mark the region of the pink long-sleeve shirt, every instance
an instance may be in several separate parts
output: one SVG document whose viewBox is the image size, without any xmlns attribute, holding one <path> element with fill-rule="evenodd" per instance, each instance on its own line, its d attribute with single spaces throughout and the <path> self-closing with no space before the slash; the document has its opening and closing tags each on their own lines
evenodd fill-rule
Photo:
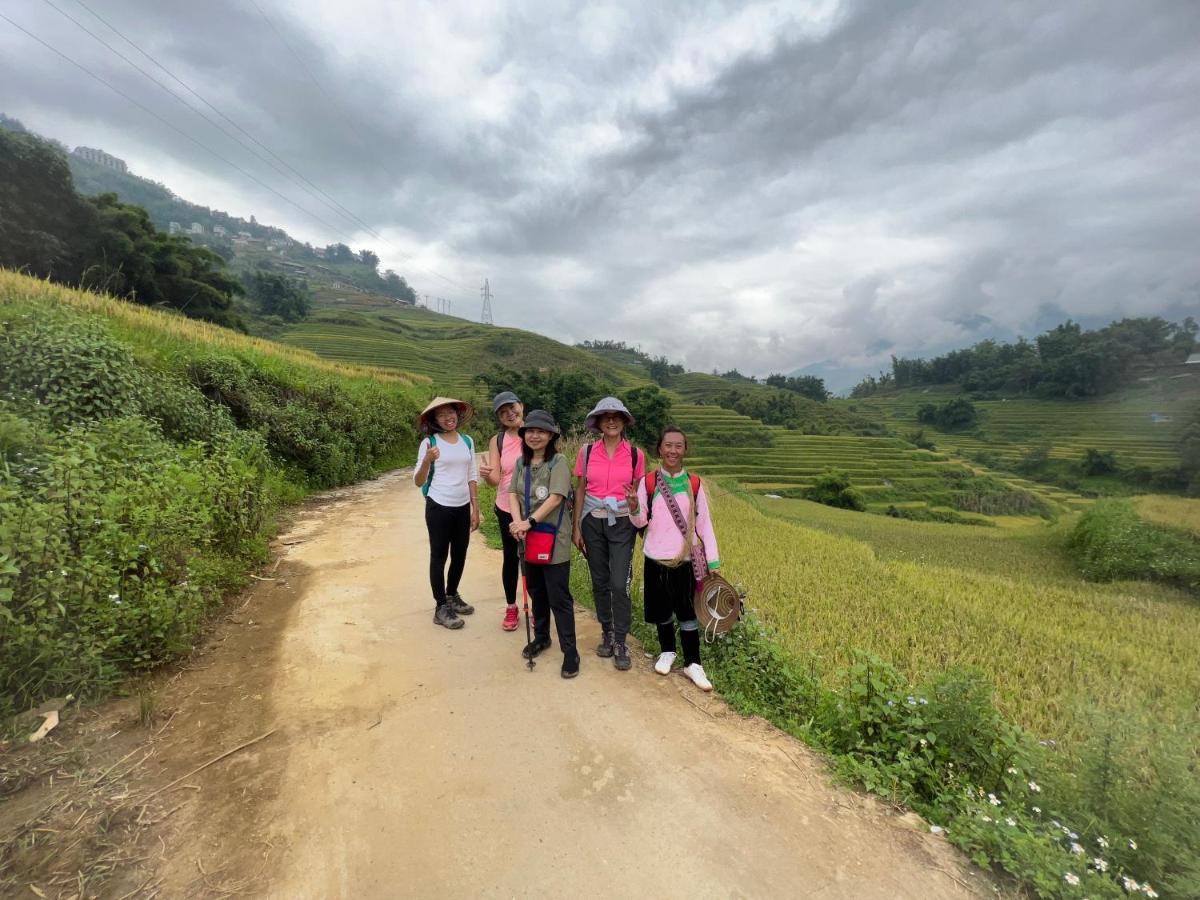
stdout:
<svg viewBox="0 0 1200 900">
<path fill-rule="evenodd" d="M 648 517 L 649 508 L 646 493 L 646 480 L 642 479 L 638 486 L 638 513 L 630 516 L 631 523 L 639 529 L 650 522 L 645 534 L 643 550 L 646 556 L 659 561 L 674 560 L 683 548 L 684 537 L 671 515 L 670 511 L 659 490 L 655 490 L 652 512 Z M 719 568 L 720 563 L 718 547 L 704 488 L 702 483 L 697 494 L 696 534 L 702 541 L 709 569 Z M 672 479 L 676 488 L 673 492 L 673 496 L 686 521 L 690 515 L 691 503 L 691 491 L 686 470 L 678 478 Z"/>
</svg>

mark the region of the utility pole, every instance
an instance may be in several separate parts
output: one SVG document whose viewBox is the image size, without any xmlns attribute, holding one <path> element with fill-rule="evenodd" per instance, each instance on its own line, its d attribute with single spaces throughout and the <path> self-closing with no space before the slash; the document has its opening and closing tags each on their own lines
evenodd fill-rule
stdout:
<svg viewBox="0 0 1200 900">
<path fill-rule="evenodd" d="M 482 301 L 481 323 L 487 325 L 494 325 L 493 319 L 491 302 L 492 298 L 489 281 L 486 277 L 481 291 Z"/>
</svg>

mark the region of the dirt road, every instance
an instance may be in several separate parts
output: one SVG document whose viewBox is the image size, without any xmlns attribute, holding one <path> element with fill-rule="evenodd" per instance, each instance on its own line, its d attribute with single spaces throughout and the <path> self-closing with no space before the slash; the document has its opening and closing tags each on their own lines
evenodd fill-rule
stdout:
<svg viewBox="0 0 1200 900">
<path fill-rule="evenodd" d="M 273 728 L 268 737 L 185 779 L 137 820 L 165 822 L 151 840 L 153 862 L 126 871 L 126 884 L 152 886 L 160 896 L 389 897 L 689 897 L 954 898 L 987 894 L 984 883 L 939 836 L 871 799 L 831 786 L 821 764 L 806 748 L 758 720 L 744 719 L 679 676 L 657 677 L 639 652 L 632 672 L 620 673 L 591 653 L 599 631 L 587 611 L 578 614 L 583 670 L 573 682 L 560 679 L 557 646 L 528 673 L 519 654 L 525 635 L 500 630 L 499 555 L 475 536 L 462 592 L 479 610 L 459 632 L 432 625 L 421 496 L 404 472 L 341 492 L 309 508 L 278 543 L 285 555 L 271 581 L 262 581 L 192 669 L 174 678 L 162 701 L 175 707 L 155 757 L 162 771 L 147 773 L 159 783 Z"/>
</svg>

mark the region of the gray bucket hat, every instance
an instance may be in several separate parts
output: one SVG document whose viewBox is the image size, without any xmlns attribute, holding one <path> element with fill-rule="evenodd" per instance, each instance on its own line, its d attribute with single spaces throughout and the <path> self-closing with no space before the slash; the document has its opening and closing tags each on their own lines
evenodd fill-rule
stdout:
<svg viewBox="0 0 1200 900">
<path fill-rule="evenodd" d="M 610 396 L 601 399 L 585 419 L 585 427 L 594 431 L 598 431 L 597 419 L 605 413 L 617 413 L 624 417 L 627 425 L 632 425 L 635 421 L 633 416 L 619 399 Z"/>
<path fill-rule="evenodd" d="M 543 410 L 534 410 L 525 416 L 524 423 L 521 428 L 518 429 L 518 433 L 523 437 L 527 429 L 533 428 L 549 432 L 555 435 L 561 435 L 561 431 L 554 419 L 549 413 Z"/>
<path fill-rule="evenodd" d="M 499 393 L 493 398 L 492 403 L 493 414 L 497 414 L 502 406 L 521 402 L 517 395 L 510 391 L 504 391 Z"/>
</svg>

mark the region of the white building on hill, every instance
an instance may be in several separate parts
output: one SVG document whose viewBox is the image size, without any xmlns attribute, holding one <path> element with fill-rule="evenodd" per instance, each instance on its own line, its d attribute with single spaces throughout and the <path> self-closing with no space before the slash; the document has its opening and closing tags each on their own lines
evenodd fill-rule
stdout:
<svg viewBox="0 0 1200 900">
<path fill-rule="evenodd" d="M 183 230 L 181 224 L 172 220 L 168 225 L 168 233 L 171 235 L 176 235 L 181 234 Z"/>
<path fill-rule="evenodd" d="M 198 235 L 204 234 L 204 228 L 202 224 L 197 222 L 192 222 L 189 230 L 191 234 Z"/>
<path fill-rule="evenodd" d="M 122 160 L 99 149 L 77 146 L 73 152 L 76 156 L 89 161 L 115 170 L 125 174 L 128 170 L 127 164 Z"/>
</svg>

